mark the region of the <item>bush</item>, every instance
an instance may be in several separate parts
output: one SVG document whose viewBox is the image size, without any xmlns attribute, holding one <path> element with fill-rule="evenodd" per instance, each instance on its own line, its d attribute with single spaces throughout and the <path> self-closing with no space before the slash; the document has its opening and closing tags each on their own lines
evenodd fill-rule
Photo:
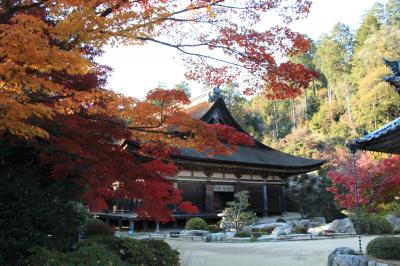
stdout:
<svg viewBox="0 0 400 266">
<path fill-rule="evenodd" d="M 258 231 L 264 235 L 270 235 L 274 229 L 273 227 L 269 227 L 265 228 L 262 228 Z"/>
<path fill-rule="evenodd" d="M 86 228 L 86 234 L 87 236 L 102 235 L 113 235 L 114 233 L 114 229 L 100 220 L 95 218 L 93 218 L 89 220 L 89 221 Z"/>
<path fill-rule="evenodd" d="M 236 232 L 234 236 L 235 237 L 241 238 L 248 237 L 249 237 L 249 234 L 245 232 L 241 231 L 237 232 Z"/>
<path fill-rule="evenodd" d="M 102 265 L 125 266 L 130 265 L 124 262 L 123 262 L 116 252 L 108 249 L 104 246 L 100 244 L 96 243 L 91 243 L 91 245 L 87 245 L 79 247 L 75 252 L 69 252 L 65 253 L 53 250 L 49 250 L 43 247 L 37 248 L 32 249 L 32 255 L 30 258 L 29 265 L 36 266 L 40 266 L 44 265 L 53 266 L 66 265 L 64 266 L 81 265 Z"/>
<path fill-rule="evenodd" d="M 95 235 L 81 242 L 78 249 L 73 252 L 66 253 L 40 248 L 33 250 L 29 265 L 36 266 L 40 266 L 44 265 L 53 266 L 63 265 L 67 266 L 86 265 L 106 265 L 121 266 L 136 265 L 157 266 L 161 265 L 172 266 L 179 266 L 179 253 L 171 248 L 167 243 L 161 240 L 148 240 L 122 239 L 107 235 Z"/>
<path fill-rule="evenodd" d="M 286 223 L 286 220 L 282 218 L 279 218 L 275 221 L 281 223 Z"/>
<path fill-rule="evenodd" d="M 174 266 L 179 266 L 179 253 L 171 248 L 167 243 L 161 240 L 144 240 L 124 239 L 121 244 L 121 249 L 123 252 L 123 260 L 132 265 L 136 265 L 157 266 L 161 265 Z"/>
<path fill-rule="evenodd" d="M 400 258 L 400 238 L 398 237 L 385 236 L 383 237 L 378 237 L 372 240 L 367 246 L 367 255 L 375 257 L 380 259 L 393 260 L 399 260 Z"/>
<path fill-rule="evenodd" d="M 209 225 L 207 230 L 211 233 L 216 233 L 225 231 L 223 229 L 216 225 Z"/>
<path fill-rule="evenodd" d="M 252 242 L 256 242 L 257 241 L 257 237 L 253 236 L 252 236 L 249 241 Z"/>
<path fill-rule="evenodd" d="M 383 217 L 377 214 L 373 213 L 367 213 L 365 212 L 360 214 L 360 233 L 363 234 L 375 235 L 378 234 L 389 234 L 393 232 L 393 228 L 391 224 Z M 356 227 L 356 215 L 349 216 L 353 222 Z"/>
<path fill-rule="evenodd" d="M 204 219 L 200 218 L 192 218 L 188 220 L 185 226 L 185 229 L 188 230 L 207 230 L 208 228 L 208 226 Z"/>
<path fill-rule="evenodd" d="M 296 233 L 299 234 L 307 234 L 307 229 L 304 227 L 296 227 L 295 230 Z"/>
</svg>

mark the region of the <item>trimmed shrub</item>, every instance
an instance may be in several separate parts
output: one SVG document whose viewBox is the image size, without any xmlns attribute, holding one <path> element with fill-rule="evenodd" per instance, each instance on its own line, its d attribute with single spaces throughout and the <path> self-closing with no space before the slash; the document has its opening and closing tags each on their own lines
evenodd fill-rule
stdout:
<svg viewBox="0 0 400 266">
<path fill-rule="evenodd" d="M 223 229 L 216 225 L 209 225 L 207 230 L 211 233 L 216 233 L 225 231 Z"/>
<path fill-rule="evenodd" d="M 279 218 L 275 221 L 281 223 L 286 223 L 286 220 L 282 218 Z"/>
<path fill-rule="evenodd" d="M 208 226 L 204 219 L 200 218 L 192 218 L 188 220 L 185 226 L 185 229 L 188 230 L 207 230 L 208 228 Z"/>
<path fill-rule="evenodd" d="M 68 263 L 65 265 L 103 265 L 124 266 L 128 266 L 129 264 L 121 260 L 118 253 L 112 250 L 106 248 L 105 246 L 98 243 L 92 243 L 92 245 L 88 245 L 80 247 L 76 252 L 69 253 L 68 259 Z"/>
<path fill-rule="evenodd" d="M 234 236 L 235 237 L 241 238 L 248 237 L 249 237 L 249 234 L 245 232 L 241 231 L 237 232 L 236 232 Z"/>
<path fill-rule="evenodd" d="M 93 218 L 89 220 L 89 221 L 86 228 L 86 234 L 87 236 L 102 235 L 113 235 L 114 233 L 114 229 L 106 224 L 102 221 L 98 219 L 94 218 Z"/>
<path fill-rule="evenodd" d="M 161 265 L 174 266 L 179 266 L 179 253 L 171 248 L 167 243 L 161 240 L 144 240 L 124 239 L 121 244 L 122 258 L 123 260 L 131 265 L 136 265 L 157 266 Z"/>
<path fill-rule="evenodd" d="M 81 265 L 102 265 L 125 266 L 129 266 L 129 264 L 123 262 L 115 251 L 107 249 L 106 247 L 100 244 L 96 243 L 91 243 L 91 245 L 86 245 L 78 248 L 78 250 L 74 252 L 69 252 L 65 253 L 53 250 L 49 250 L 41 247 L 32 249 L 32 255 L 30 258 L 29 265 L 36 266 L 40 266 L 44 265 L 53 266 L 66 265 L 64 266 Z"/>
<path fill-rule="evenodd" d="M 378 237 L 372 240 L 367 246 L 367 255 L 375 257 L 380 259 L 391 260 L 400 260 L 400 238 L 398 237 L 386 236 L 382 237 Z"/>
</svg>

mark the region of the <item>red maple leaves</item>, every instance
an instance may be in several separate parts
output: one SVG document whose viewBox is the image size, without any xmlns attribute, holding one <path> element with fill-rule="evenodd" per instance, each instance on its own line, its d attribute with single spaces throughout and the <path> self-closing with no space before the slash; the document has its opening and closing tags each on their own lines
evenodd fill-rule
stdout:
<svg viewBox="0 0 400 266">
<path fill-rule="evenodd" d="M 379 160 L 375 160 L 370 154 L 363 154 L 357 159 L 356 166 L 358 181 L 358 186 L 359 202 L 365 209 L 374 210 L 379 203 L 391 202 L 400 191 L 400 156 L 393 156 L 389 158 Z M 328 173 L 328 178 L 332 181 L 332 186 L 326 189 L 334 194 L 336 200 L 341 208 L 347 208 L 351 209 L 355 207 L 356 199 L 355 181 L 353 161 L 349 158 L 343 159 L 338 167 Z"/>
</svg>

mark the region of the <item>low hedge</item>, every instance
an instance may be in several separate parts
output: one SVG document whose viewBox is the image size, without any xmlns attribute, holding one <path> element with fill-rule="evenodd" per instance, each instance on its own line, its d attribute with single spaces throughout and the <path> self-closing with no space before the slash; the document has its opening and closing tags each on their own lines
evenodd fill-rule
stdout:
<svg viewBox="0 0 400 266">
<path fill-rule="evenodd" d="M 192 218 L 188 220 L 185 226 L 185 229 L 188 230 L 207 230 L 208 228 L 208 226 L 205 220 L 201 218 Z"/>
<path fill-rule="evenodd" d="M 171 249 L 168 243 L 161 240 L 142 240 L 124 239 L 121 243 L 120 247 L 122 251 L 123 255 L 122 257 L 125 262 L 129 263 L 129 265 L 135 265 L 158 266 L 162 265 L 171 266 L 179 266 L 179 253 L 175 250 Z"/>
<path fill-rule="evenodd" d="M 234 237 L 243 238 L 251 236 L 247 233 L 242 231 L 238 231 L 240 232 L 236 232 L 234 236 Z"/>
<path fill-rule="evenodd" d="M 29 261 L 29 265 L 34 266 L 41 266 L 45 265 L 50 266 L 57 266 L 62 265 L 66 266 L 85 265 L 102 265 L 125 266 L 129 266 L 129 264 L 123 261 L 118 255 L 118 254 L 102 245 L 97 243 L 92 243 L 92 245 L 86 245 L 79 248 L 73 252 L 61 252 L 54 250 L 49 250 L 45 248 L 41 247 L 32 249 L 32 255 Z"/>
<path fill-rule="evenodd" d="M 63 265 L 65 266 L 88 265 L 103 265 L 124 266 L 135 265 L 158 266 L 162 265 L 169 266 L 179 266 L 179 253 L 171 248 L 167 243 L 161 240 L 138 240 L 126 238 L 122 239 L 107 235 L 95 235 L 81 242 L 77 250 L 73 252 L 61 252 L 44 248 L 37 248 L 31 251 L 32 254 L 29 261 L 29 265 L 34 266 L 40 266 L 44 265 L 53 266 Z"/>
<path fill-rule="evenodd" d="M 384 237 L 378 237 L 372 240 L 367 246 L 367 254 L 376 258 L 388 260 L 400 260 L 400 237 L 386 236 L 382 236 Z"/>
</svg>

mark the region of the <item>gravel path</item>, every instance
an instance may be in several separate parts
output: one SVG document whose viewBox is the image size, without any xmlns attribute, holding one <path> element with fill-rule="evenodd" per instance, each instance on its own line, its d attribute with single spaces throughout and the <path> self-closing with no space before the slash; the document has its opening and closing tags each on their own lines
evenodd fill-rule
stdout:
<svg viewBox="0 0 400 266">
<path fill-rule="evenodd" d="M 328 254 L 338 247 L 349 247 L 358 250 L 358 238 L 342 238 L 340 239 L 313 240 L 307 241 L 293 241 L 271 242 L 241 243 L 209 243 L 198 241 L 187 241 L 169 240 L 167 241 L 172 247 L 180 252 L 181 262 L 183 266 L 256 266 L 260 265 L 267 266 L 323 266 L 327 264 Z M 367 243 L 375 237 L 362 237 L 364 252 Z"/>
</svg>

